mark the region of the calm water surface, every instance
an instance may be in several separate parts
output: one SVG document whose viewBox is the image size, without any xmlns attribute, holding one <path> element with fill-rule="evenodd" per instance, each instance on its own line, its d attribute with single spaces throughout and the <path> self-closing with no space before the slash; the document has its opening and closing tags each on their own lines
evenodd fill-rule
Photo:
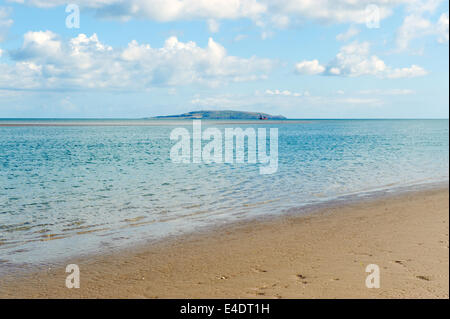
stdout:
<svg viewBox="0 0 450 319">
<path fill-rule="evenodd" d="M 259 175 L 259 164 L 175 164 L 170 161 L 169 152 L 174 143 L 169 138 L 173 123 L 152 121 L 153 125 L 143 125 L 145 121 L 113 121 L 114 126 L 96 126 L 103 121 L 78 120 L 76 124 L 89 122 L 90 126 L 1 126 L 2 124 L 33 123 L 37 121 L 0 120 L 0 272 L 25 264 L 44 264 L 56 259 L 119 248 L 139 242 L 241 219 L 281 213 L 287 209 L 317 203 L 351 194 L 431 182 L 449 181 L 449 120 L 318 120 L 282 123 L 208 123 L 222 130 L 226 127 L 277 127 L 279 131 L 279 171 L 272 175 Z M 67 124 L 67 120 L 40 121 L 49 124 Z M 191 122 L 179 122 L 190 130 Z"/>
</svg>

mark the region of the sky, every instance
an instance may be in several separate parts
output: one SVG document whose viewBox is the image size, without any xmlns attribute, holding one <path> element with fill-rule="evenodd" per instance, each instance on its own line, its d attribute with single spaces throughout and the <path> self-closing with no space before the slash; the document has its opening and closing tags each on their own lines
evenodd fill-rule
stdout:
<svg viewBox="0 0 450 319">
<path fill-rule="evenodd" d="M 448 118 L 449 96 L 449 2 L 440 0 L 129 0 L 0 0 L 0 118 L 138 118 L 187 112 L 195 110 L 217 110 L 226 109 L 281 114 L 290 118 Z"/>
</svg>

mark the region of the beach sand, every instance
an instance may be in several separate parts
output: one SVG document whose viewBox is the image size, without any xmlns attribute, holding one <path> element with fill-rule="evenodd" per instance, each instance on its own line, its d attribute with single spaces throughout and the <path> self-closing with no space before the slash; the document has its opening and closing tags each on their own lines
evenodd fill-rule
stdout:
<svg viewBox="0 0 450 319">
<path fill-rule="evenodd" d="M 79 265 L 81 272 L 81 289 L 69 289 L 65 287 L 65 265 L 30 273 L 0 278 L 0 297 L 5 298 L 232 298 L 449 298 L 449 189 L 438 189 L 410 192 L 398 195 L 390 195 L 358 202 L 321 207 L 316 212 L 306 214 L 290 213 L 279 217 L 224 226 L 199 234 L 188 235 L 118 253 L 70 260 Z M 365 285 L 366 275 L 365 269 L 368 264 L 377 264 L 380 268 L 380 289 L 368 289 Z"/>
</svg>

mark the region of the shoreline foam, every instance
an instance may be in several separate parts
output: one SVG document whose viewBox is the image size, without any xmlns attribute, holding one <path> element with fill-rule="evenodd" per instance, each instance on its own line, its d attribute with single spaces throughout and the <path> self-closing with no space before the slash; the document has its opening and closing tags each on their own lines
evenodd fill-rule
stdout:
<svg viewBox="0 0 450 319">
<path fill-rule="evenodd" d="M 191 228 L 176 231 L 153 237 L 145 238 L 138 241 L 112 247 L 99 251 L 95 251 L 90 250 L 86 253 L 47 257 L 47 259 L 39 262 L 31 262 L 25 263 L 17 262 L 13 263 L 0 259 L 0 279 L 4 276 L 19 274 L 24 274 L 44 269 L 52 268 L 58 265 L 70 263 L 70 260 L 79 259 L 95 258 L 105 254 L 119 254 L 130 249 L 133 249 L 181 238 L 188 236 L 216 231 L 218 227 L 228 227 L 232 228 L 235 225 L 261 221 L 268 221 L 279 218 L 289 216 L 302 216 L 312 214 L 326 208 L 334 208 L 357 203 L 368 201 L 378 200 L 413 192 L 418 192 L 437 189 L 442 189 L 448 186 L 449 180 L 442 180 L 440 181 L 432 181 L 412 183 L 404 185 L 391 185 L 381 186 L 376 189 L 363 190 L 346 194 L 341 194 L 334 197 L 328 197 L 312 202 L 304 203 L 274 212 L 261 214 L 250 214 L 246 216 L 241 216 L 235 220 L 229 221 L 217 220 L 215 224 L 209 223 L 199 225 L 195 230 Z M 73 237 L 66 237 L 63 239 L 77 238 L 80 235 Z"/>
</svg>

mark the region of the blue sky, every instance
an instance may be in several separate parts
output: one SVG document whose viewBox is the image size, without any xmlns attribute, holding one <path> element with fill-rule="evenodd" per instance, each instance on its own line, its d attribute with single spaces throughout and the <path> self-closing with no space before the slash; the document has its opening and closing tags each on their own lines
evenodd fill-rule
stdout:
<svg viewBox="0 0 450 319">
<path fill-rule="evenodd" d="M 203 109 L 228 109 L 266 112 L 296 118 L 448 118 L 449 90 L 448 1 L 434 0 L 363 0 L 359 1 L 337 0 L 128 0 L 73 0 L 80 10 L 80 28 L 67 26 L 66 20 L 73 12 L 66 12 L 67 0 L 0 0 L 0 117 L 134 118 L 179 113 Z"/>
</svg>

